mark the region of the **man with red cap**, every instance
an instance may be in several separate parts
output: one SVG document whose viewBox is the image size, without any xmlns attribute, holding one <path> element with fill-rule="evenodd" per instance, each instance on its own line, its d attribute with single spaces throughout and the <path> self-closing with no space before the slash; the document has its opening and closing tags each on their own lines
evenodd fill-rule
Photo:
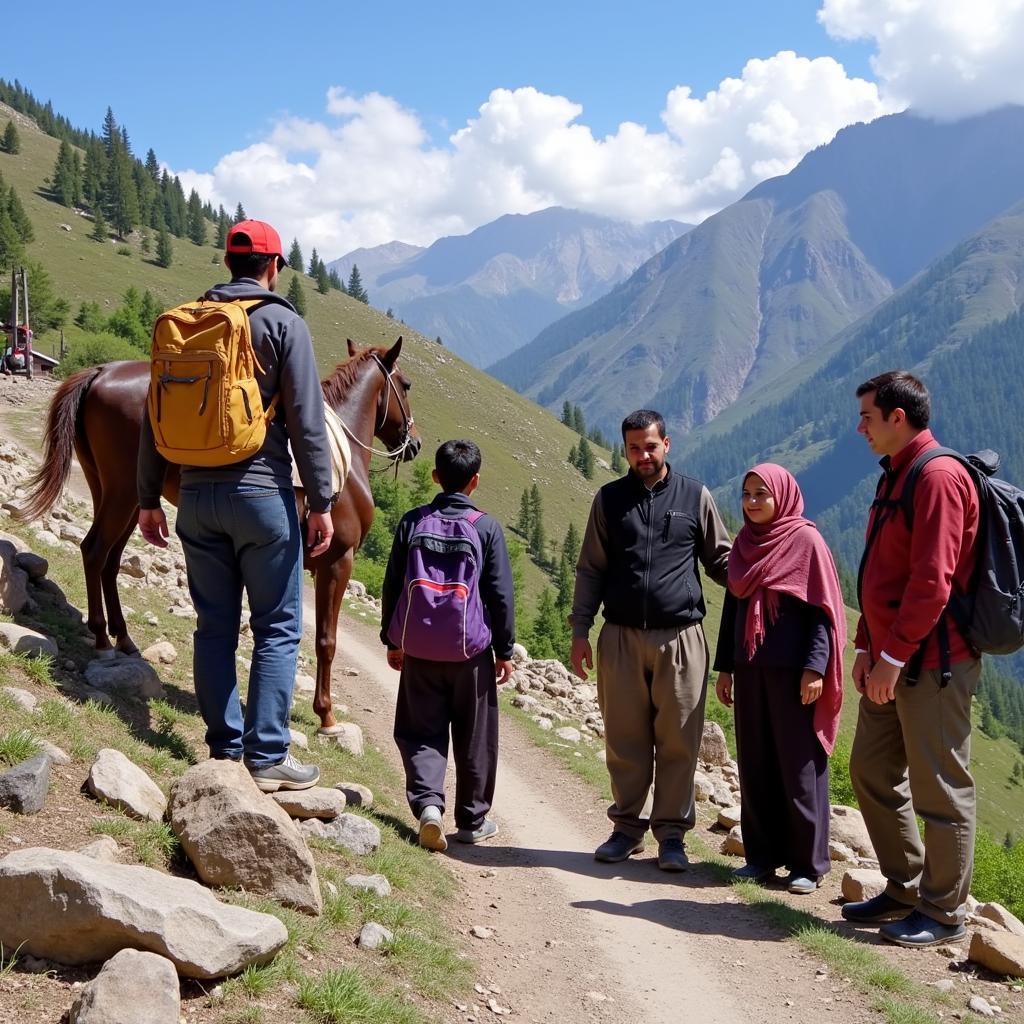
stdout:
<svg viewBox="0 0 1024 1024">
<path fill-rule="evenodd" d="M 247 460 L 214 467 L 182 466 L 176 530 L 184 550 L 190 593 L 198 616 L 194 640 L 194 683 L 211 757 L 244 761 L 261 790 L 306 789 L 319 781 L 319 769 L 299 763 L 289 753 L 289 718 L 301 631 L 302 534 L 293 491 L 291 447 L 310 511 L 305 529 L 310 556 L 322 554 L 332 542 L 332 476 L 322 393 L 308 327 L 288 300 L 274 293 L 280 270 L 286 265 L 278 232 L 264 221 L 248 220 L 235 224 L 227 235 L 225 261 L 232 280 L 209 290 L 203 298 L 216 301 L 259 300 L 248 313 L 264 408 L 277 399 L 262 448 Z M 149 418 L 144 416 L 138 468 L 139 528 L 148 542 L 165 548 L 168 529 L 160 501 L 166 463 L 157 451 Z M 254 646 L 243 720 L 235 672 L 243 590 L 247 594 Z"/>
</svg>

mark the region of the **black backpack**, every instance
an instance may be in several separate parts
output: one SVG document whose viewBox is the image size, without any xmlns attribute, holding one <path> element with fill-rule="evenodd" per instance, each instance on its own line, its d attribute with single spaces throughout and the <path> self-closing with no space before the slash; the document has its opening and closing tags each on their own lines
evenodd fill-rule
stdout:
<svg viewBox="0 0 1024 1024">
<path fill-rule="evenodd" d="M 1024 646 L 1024 491 L 993 475 L 999 470 L 1000 458 L 994 451 L 986 450 L 967 456 L 948 448 L 940 447 L 923 452 L 909 468 L 899 502 L 881 504 L 899 504 L 909 529 L 913 521 L 913 501 L 916 484 L 925 465 L 937 457 L 953 458 L 966 468 L 974 483 L 979 497 L 979 529 L 976 545 L 976 564 L 965 592 L 953 589 L 946 609 L 968 642 L 977 652 L 998 655 L 1010 654 Z M 944 613 L 938 624 L 943 683 L 949 679 L 949 645 Z M 921 651 L 912 660 L 908 677 L 918 677 Z"/>
</svg>

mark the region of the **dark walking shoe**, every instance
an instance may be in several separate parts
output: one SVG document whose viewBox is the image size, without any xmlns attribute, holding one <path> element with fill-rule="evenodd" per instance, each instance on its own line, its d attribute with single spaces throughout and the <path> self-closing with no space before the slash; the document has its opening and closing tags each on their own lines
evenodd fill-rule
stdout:
<svg viewBox="0 0 1024 1024">
<path fill-rule="evenodd" d="M 447 849 L 447 841 L 444 833 L 440 808 L 435 805 L 428 805 L 421 813 L 419 820 L 418 842 L 421 847 L 444 853 Z"/>
<path fill-rule="evenodd" d="M 264 768 L 254 768 L 247 765 L 249 771 L 258 788 L 264 792 L 275 792 L 279 790 L 305 790 L 316 785 L 320 777 L 319 768 L 315 765 L 303 765 L 289 754 L 282 762 Z"/>
<path fill-rule="evenodd" d="M 679 872 L 687 870 L 689 862 L 682 840 L 674 837 L 663 840 L 659 845 L 658 860 L 658 867 L 664 871 Z"/>
<path fill-rule="evenodd" d="M 774 880 L 776 876 L 776 869 L 753 864 L 745 864 L 745 865 L 733 871 L 733 878 L 756 883 L 763 883 L 769 881 Z"/>
<path fill-rule="evenodd" d="M 879 931 L 881 936 L 888 941 L 909 948 L 925 948 L 949 942 L 961 941 L 967 936 L 964 924 L 946 925 L 935 921 L 919 911 L 915 910 L 903 920 L 883 925 Z"/>
<path fill-rule="evenodd" d="M 841 909 L 841 914 L 844 919 L 850 922 L 872 924 L 893 921 L 901 921 L 913 912 L 913 907 L 897 900 L 885 893 L 876 896 L 866 900 L 850 902 L 843 905 Z"/>
<path fill-rule="evenodd" d="M 814 893 L 821 885 L 823 880 L 817 877 L 800 875 L 794 872 L 788 876 L 785 883 L 788 892 L 795 894 L 800 894 L 804 895 Z"/>
<path fill-rule="evenodd" d="M 643 839 L 636 839 L 617 830 L 612 832 L 611 836 L 594 851 L 594 859 L 601 862 L 614 863 L 627 860 L 630 856 L 643 850 Z"/>
<path fill-rule="evenodd" d="M 468 844 L 476 844 L 484 841 L 496 835 L 498 831 L 498 827 L 493 820 L 485 818 L 484 822 L 476 829 L 459 829 L 456 834 L 456 839 L 460 842 Z"/>
</svg>

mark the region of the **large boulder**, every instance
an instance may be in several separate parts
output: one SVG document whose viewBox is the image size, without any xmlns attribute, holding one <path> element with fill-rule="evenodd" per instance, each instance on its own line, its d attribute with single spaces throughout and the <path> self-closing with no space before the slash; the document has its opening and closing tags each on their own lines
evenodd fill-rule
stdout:
<svg viewBox="0 0 1024 1024">
<path fill-rule="evenodd" d="M 854 850 L 859 856 L 873 858 L 875 854 L 867 829 L 860 811 L 843 805 L 832 805 L 830 817 L 830 838 Z"/>
<path fill-rule="evenodd" d="M 154 953 L 124 948 L 106 962 L 97 976 L 80 990 L 69 1012 L 69 1024 L 180 1024 L 180 993 L 177 972 L 171 961 Z"/>
<path fill-rule="evenodd" d="M 974 912 L 979 917 L 993 922 L 1019 937 L 1024 938 L 1024 923 L 998 902 L 988 902 L 978 906 Z"/>
<path fill-rule="evenodd" d="M 716 722 L 705 721 L 698 756 L 701 761 L 714 766 L 724 766 L 730 762 L 730 756 L 724 732 Z"/>
<path fill-rule="evenodd" d="M 86 683 L 90 686 L 107 693 L 113 690 L 143 699 L 162 698 L 165 693 L 159 677 L 151 665 L 139 657 L 128 657 L 118 653 L 112 658 L 95 658 L 87 664 L 84 673 Z"/>
<path fill-rule="evenodd" d="M 970 960 L 998 974 L 1024 978 L 1024 938 L 1002 929 L 982 929 L 972 933 L 968 956 Z"/>
<path fill-rule="evenodd" d="M 29 600 L 27 572 L 17 564 L 18 551 L 14 544 L 6 540 L 0 540 L 0 612 L 7 614 L 18 614 L 24 609 Z"/>
<path fill-rule="evenodd" d="M 287 906 L 315 915 L 322 911 L 322 897 L 313 858 L 302 837 L 286 811 L 260 791 L 243 765 L 229 760 L 209 760 L 193 766 L 171 786 L 168 812 L 170 824 L 202 880 L 211 885 L 234 887 L 272 897 Z"/>
<path fill-rule="evenodd" d="M 0 626 L 0 647 L 31 657 L 38 657 L 43 656 L 55 659 L 59 658 L 59 649 L 57 644 L 52 638 L 29 628 L 13 623 L 2 622 Z"/>
<path fill-rule="evenodd" d="M 0 861 L 0 941 L 7 949 L 21 948 L 25 954 L 73 965 L 105 960 L 125 947 L 152 951 L 171 960 L 180 975 L 204 980 L 236 973 L 248 965 L 266 963 L 287 943 L 287 930 L 276 917 L 221 903 L 199 883 L 140 866 L 105 863 L 83 854 L 44 848 L 28 848 L 10 853 Z"/>
<path fill-rule="evenodd" d="M 162 821 L 167 805 L 167 798 L 153 780 L 121 752 L 111 748 L 104 748 L 99 751 L 88 775 L 87 787 L 93 795 L 136 818 L 144 820 Z"/>
</svg>

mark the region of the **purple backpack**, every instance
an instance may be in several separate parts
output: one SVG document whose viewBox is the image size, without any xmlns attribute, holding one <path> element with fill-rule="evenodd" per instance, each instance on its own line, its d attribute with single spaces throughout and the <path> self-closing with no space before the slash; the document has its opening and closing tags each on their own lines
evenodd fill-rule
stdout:
<svg viewBox="0 0 1024 1024">
<path fill-rule="evenodd" d="M 480 596 L 479 583 L 483 560 L 481 540 L 475 524 L 484 513 L 474 510 L 464 516 L 452 517 L 425 506 L 409 540 L 405 582 L 388 630 L 388 640 L 409 655 L 430 661 L 461 662 L 475 657 L 490 645 L 492 636 L 489 621 Z"/>
</svg>

